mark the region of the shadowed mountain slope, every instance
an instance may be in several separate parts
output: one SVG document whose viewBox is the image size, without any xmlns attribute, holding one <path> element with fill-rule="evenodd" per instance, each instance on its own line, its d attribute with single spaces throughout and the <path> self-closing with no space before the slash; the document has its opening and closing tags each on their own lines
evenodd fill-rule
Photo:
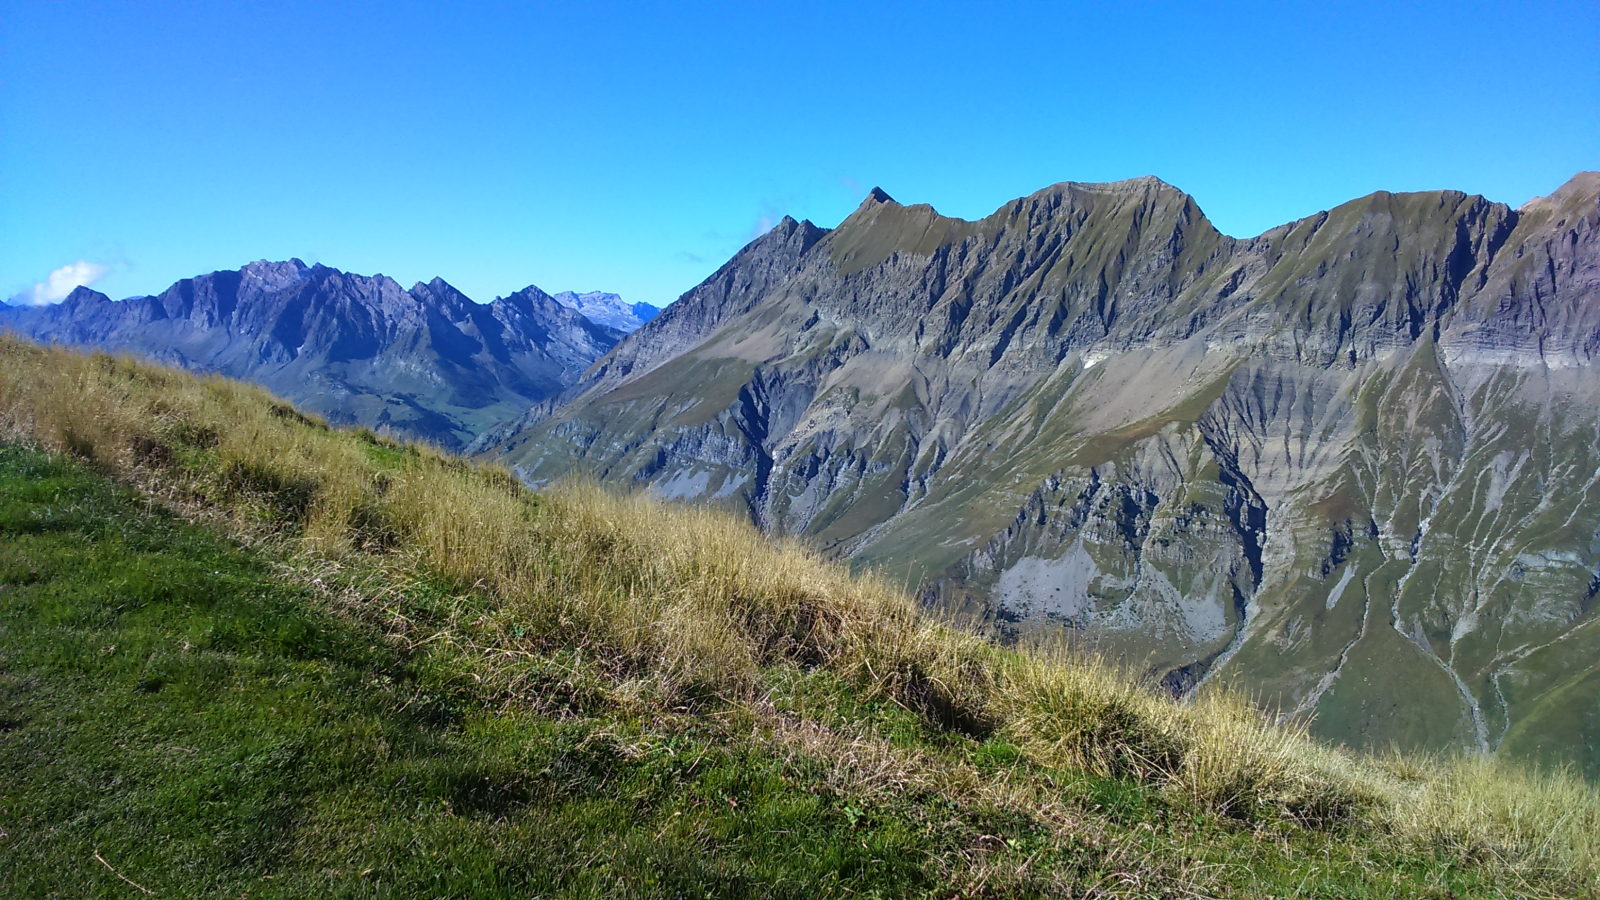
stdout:
<svg viewBox="0 0 1600 900">
<path fill-rule="evenodd" d="M 360 276 L 295 260 L 279 263 L 263 261 L 178 282 L 162 294 L 117 301 L 83 287 L 55 307 L 5 310 L 0 323 L 37 340 L 136 353 L 162 362 L 252 380 L 335 422 L 368 425 L 459 449 L 482 430 L 571 385 L 592 362 L 615 344 L 623 332 L 591 321 L 532 286 L 488 305 L 476 304 L 440 278 L 407 290 L 386 276 Z"/>
<path fill-rule="evenodd" d="M 1243 240 L 1218 233 L 1188 195 L 1151 177 L 1104 185 L 1058 184 L 969 222 L 874 192 L 834 230 L 787 219 L 601 359 L 578 384 L 476 444 L 535 485 L 577 470 L 678 498 L 734 503 L 771 531 L 805 536 L 835 553 L 924 585 L 928 601 L 989 616 L 1007 632 L 1064 624 L 1185 692 L 1204 679 L 1244 685 L 1287 711 L 1315 716 L 1317 732 L 1359 746 L 1463 747 L 1575 762 L 1600 773 L 1600 634 L 1594 609 L 1600 588 L 1600 174 L 1586 173 L 1519 210 L 1460 192 L 1377 193 Z"/>
</svg>

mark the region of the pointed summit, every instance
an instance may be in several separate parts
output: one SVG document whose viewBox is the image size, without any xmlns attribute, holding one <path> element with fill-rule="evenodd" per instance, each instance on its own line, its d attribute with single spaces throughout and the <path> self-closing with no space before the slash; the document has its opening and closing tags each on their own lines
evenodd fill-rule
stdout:
<svg viewBox="0 0 1600 900">
<path fill-rule="evenodd" d="M 906 209 L 881 188 L 876 186 L 871 188 L 855 210 L 846 218 L 845 223 L 854 220 L 875 220 L 881 212 L 887 210 Z"/>
<path fill-rule="evenodd" d="M 111 302 L 109 296 L 85 286 L 81 285 L 76 287 L 63 299 L 62 304 L 106 303 Z"/>
<path fill-rule="evenodd" d="M 862 206 L 876 205 L 890 203 L 895 203 L 894 199 L 881 188 L 875 186 L 868 192 L 867 197 L 862 201 Z"/>
</svg>

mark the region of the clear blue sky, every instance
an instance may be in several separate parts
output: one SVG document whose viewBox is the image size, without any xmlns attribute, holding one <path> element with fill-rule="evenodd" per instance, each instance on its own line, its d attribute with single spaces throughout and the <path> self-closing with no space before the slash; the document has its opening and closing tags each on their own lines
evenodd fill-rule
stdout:
<svg viewBox="0 0 1600 900">
<path fill-rule="evenodd" d="M 785 213 L 834 226 L 875 183 L 899 199 L 971 219 L 1058 180 L 1101 181 L 1153 173 L 1191 193 L 1223 231 L 1243 236 L 1375 190 L 1463 189 L 1517 205 L 1600 163 L 1600 2 L 935 4 L 789 3 L 784 4 L 0 2 L 0 297 L 27 291 L 69 263 L 113 297 L 160 291 L 179 277 L 291 255 L 364 274 L 384 272 L 406 284 L 440 275 L 480 301 L 535 283 L 551 291 L 603 289 L 662 305 L 704 278 L 767 223 Z"/>
</svg>

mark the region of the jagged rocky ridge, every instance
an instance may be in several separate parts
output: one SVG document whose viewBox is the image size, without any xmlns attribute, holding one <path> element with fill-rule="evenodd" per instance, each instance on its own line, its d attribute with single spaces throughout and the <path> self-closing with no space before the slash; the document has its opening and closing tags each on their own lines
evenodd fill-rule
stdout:
<svg viewBox="0 0 1600 900">
<path fill-rule="evenodd" d="M 115 301 L 81 286 L 56 307 L 5 308 L 0 324 L 37 340 L 135 353 L 166 363 L 251 380 L 337 423 L 359 424 L 427 440 L 459 450 L 483 430 L 572 385 L 593 361 L 614 346 L 623 332 L 593 322 L 532 286 L 487 305 L 475 303 L 440 278 L 405 289 L 388 276 L 361 276 L 294 261 L 252 263 L 236 271 L 221 271 L 178 282 L 162 294 Z"/>
<path fill-rule="evenodd" d="M 1452 191 L 1371 195 L 1242 241 L 1218 233 L 1189 196 L 1155 179 L 1053 186 L 968 222 L 874 192 L 835 230 L 787 219 L 601 359 L 577 385 L 482 438 L 475 448 L 510 464 L 534 485 L 580 469 L 670 497 L 740 504 L 770 531 L 793 534 L 922 586 L 931 603 L 987 614 L 1010 631 L 1063 623 L 1182 691 L 1202 682 L 1236 684 L 1289 712 L 1312 715 L 1320 735 L 1361 746 L 1457 747 L 1576 762 L 1600 773 L 1600 457 L 1600 174 L 1588 173 L 1520 209 Z"/>
</svg>

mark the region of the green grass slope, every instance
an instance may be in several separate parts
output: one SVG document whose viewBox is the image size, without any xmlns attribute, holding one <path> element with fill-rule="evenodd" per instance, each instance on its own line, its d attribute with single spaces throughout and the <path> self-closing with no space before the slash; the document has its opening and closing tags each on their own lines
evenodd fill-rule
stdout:
<svg viewBox="0 0 1600 900">
<path fill-rule="evenodd" d="M 166 896 L 523 896 L 556 893 L 584 896 L 815 896 L 845 883 L 869 890 L 932 889 L 920 864 L 962 837 L 915 827 L 913 804 L 862 820 L 861 798 L 818 795 L 827 772 L 692 725 L 651 742 L 633 722 L 497 710 L 459 682 L 450 654 L 406 653 L 390 645 L 379 630 L 331 613 L 315 594 L 275 579 L 271 562 L 157 511 L 84 467 L 38 451 L 0 451 L 0 596 L 4 739 L 0 739 L 1 891 L 15 897 L 132 895 L 118 875 Z"/>
<path fill-rule="evenodd" d="M 1473 761 L 1354 757 L 1263 721 L 1235 697 L 1176 704 L 1093 663 L 1046 650 L 1007 652 L 925 618 L 887 586 L 848 574 L 795 545 L 775 545 L 732 518 L 573 487 L 532 496 L 499 472 L 365 434 L 334 431 L 241 384 L 6 342 L 0 348 L 0 896 L 965 897 L 1060 896 L 1597 897 L 1597 796 L 1576 780 Z"/>
</svg>

